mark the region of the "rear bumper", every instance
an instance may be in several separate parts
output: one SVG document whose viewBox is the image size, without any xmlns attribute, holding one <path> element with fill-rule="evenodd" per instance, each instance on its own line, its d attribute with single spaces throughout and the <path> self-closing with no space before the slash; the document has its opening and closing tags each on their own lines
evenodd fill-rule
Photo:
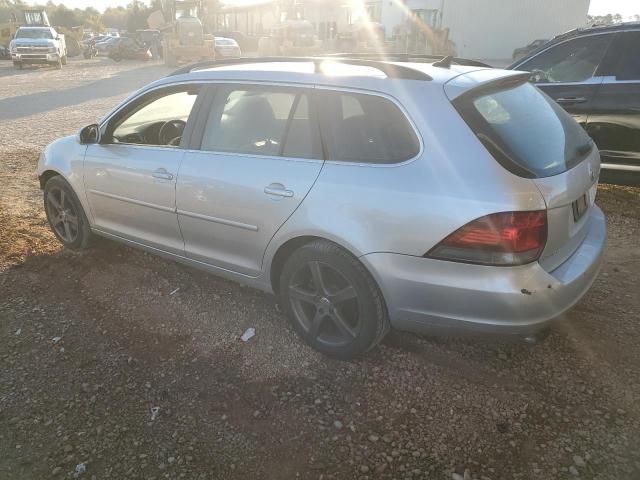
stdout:
<svg viewBox="0 0 640 480">
<path fill-rule="evenodd" d="M 445 331 L 470 331 L 520 335 L 529 335 L 541 330 L 580 300 L 592 285 L 601 267 L 606 237 L 606 223 L 602 211 L 596 205 L 591 209 L 588 234 L 574 254 L 555 270 L 547 272 L 537 263 L 516 267 L 496 267 L 473 265 L 388 253 L 375 253 L 360 257 L 377 279 L 386 301 L 392 325 L 398 329 L 418 332 Z"/>
</svg>

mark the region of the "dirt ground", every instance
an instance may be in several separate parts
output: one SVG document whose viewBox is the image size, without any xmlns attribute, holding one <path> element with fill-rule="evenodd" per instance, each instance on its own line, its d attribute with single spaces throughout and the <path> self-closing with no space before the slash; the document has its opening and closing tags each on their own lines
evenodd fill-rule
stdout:
<svg viewBox="0 0 640 480">
<path fill-rule="evenodd" d="M 496 339 L 432 338 L 396 333 L 364 359 L 349 364 L 326 359 L 300 343 L 270 296 L 108 241 L 81 255 L 62 251 L 47 228 L 34 169 L 43 145 L 98 119 L 134 89 L 166 73 L 164 67 L 131 63 L 116 64 L 106 60 L 72 61 L 63 71 L 42 68 L 15 72 L 7 62 L 0 62 L 0 479 L 290 479 L 595 479 L 636 480 L 640 478 L 640 245 L 640 189 L 602 185 L 598 200 L 608 217 L 609 235 L 605 265 L 591 292 L 555 328 L 546 340 L 533 346 Z M 247 327 L 256 327 L 257 336 L 245 344 L 238 339 Z"/>
</svg>

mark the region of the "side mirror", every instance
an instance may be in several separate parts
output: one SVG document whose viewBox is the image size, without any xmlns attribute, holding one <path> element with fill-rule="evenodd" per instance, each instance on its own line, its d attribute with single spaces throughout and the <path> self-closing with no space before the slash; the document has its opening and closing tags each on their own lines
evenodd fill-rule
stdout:
<svg viewBox="0 0 640 480">
<path fill-rule="evenodd" d="M 82 144 L 95 144 L 100 142 L 100 132 L 99 125 L 95 124 L 92 124 L 81 129 L 79 135 L 81 145 Z"/>
</svg>

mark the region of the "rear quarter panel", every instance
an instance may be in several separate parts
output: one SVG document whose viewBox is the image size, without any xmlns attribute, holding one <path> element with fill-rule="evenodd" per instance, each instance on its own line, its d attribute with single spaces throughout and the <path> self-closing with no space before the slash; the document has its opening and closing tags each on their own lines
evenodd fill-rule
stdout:
<svg viewBox="0 0 640 480">
<path fill-rule="evenodd" d="M 541 194 L 532 181 L 515 176 L 502 167 L 494 160 L 460 117 L 444 93 L 442 84 L 412 81 L 389 82 L 390 88 L 385 92 L 400 103 L 415 126 L 422 143 L 421 152 L 417 158 L 395 165 L 379 165 L 326 162 L 315 185 L 299 208 L 275 235 L 266 252 L 267 265 L 279 247 L 289 239 L 304 235 L 312 235 L 327 238 L 345 247 L 357 256 L 378 252 L 389 252 L 418 256 L 422 256 L 445 237 L 468 222 L 489 213 L 516 210 L 536 210 L 546 208 Z"/>
</svg>

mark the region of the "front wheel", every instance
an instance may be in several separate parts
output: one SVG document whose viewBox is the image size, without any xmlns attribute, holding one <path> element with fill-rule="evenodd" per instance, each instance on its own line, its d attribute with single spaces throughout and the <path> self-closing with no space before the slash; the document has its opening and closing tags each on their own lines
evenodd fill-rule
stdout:
<svg viewBox="0 0 640 480">
<path fill-rule="evenodd" d="M 296 332 L 311 346 L 325 355 L 346 360 L 360 356 L 378 344 L 389 331 L 390 325 L 383 297 L 373 278 L 357 259 L 337 245 L 327 241 L 319 240 L 305 245 L 293 253 L 284 266 L 280 280 L 280 300 Z"/>
<path fill-rule="evenodd" d="M 44 189 L 44 203 L 46 215 L 51 229 L 60 242 L 67 248 L 78 251 L 83 250 L 88 246 L 91 236 L 90 226 L 81 204 L 71 186 L 61 177 L 56 176 L 48 180 Z"/>
</svg>

